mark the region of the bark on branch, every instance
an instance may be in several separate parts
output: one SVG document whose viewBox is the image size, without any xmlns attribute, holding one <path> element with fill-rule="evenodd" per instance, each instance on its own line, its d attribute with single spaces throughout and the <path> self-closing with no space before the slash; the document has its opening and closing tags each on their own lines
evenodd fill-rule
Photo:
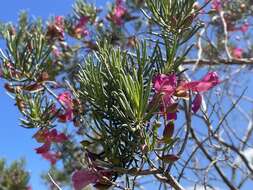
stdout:
<svg viewBox="0 0 253 190">
<path fill-rule="evenodd" d="M 203 59 L 198 60 L 196 59 L 187 59 L 182 62 L 182 65 L 189 65 L 198 63 L 198 66 L 209 66 L 226 65 L 253 65 L 253 58 L 249 58 L 237 59 L 234 58 L 230 60 L 226 59 L 219 59 L 215 60 Z"/>
</svg>

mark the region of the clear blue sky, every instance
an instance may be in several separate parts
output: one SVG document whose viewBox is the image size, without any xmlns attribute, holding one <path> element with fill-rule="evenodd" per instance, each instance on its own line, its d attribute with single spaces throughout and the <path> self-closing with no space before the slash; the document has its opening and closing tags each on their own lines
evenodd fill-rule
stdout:
<svg viewBox="0 0 253 190">
<path fill-rule="evenodd" d="M 14 105 L 14 101 L 7 95 L 3 89 L 3 82 L 4 81 L 0 80 L 0 117 L 1 121 L 0 132 L 0 158 L 2 157 L 6 158 L 10 162 L 20 158 L 25 157 L 27 161 L 27 168 L 31 174 L 31 178 L 30 183 L 34 190 L 42 190 L 47 189 L 42 183 L 40 177 L 41 171 L 47 171 L 49 164 L 47 161 L 43 160 L 40 156 L 35 153 L 34 148 L 39 146 L 31 137 L 34 133 L 34 130 L 29 130 L 19 127 L 19 115 L 17 110 Z M 44 19 L 54 15 L 63 15 L 69 13 L 71 10 L 71 6 L 75 0 L 2 0 L 0 8 L 0 21 L 9 22 L 16 22 L 20 10 L 27 10 L 30 16 L 42 17 Z M 100 6 L 104 5 L 105 1 L 111 1 L 109 0 L 93 0 Z M 4 44 L 0 41 L 0 48 L 4 48 Z"/>
<path fill-rule="evenodd" d="M 33 135 L 34 131 L 26 129 L 19 127 L 19 115 L 17 110 L 14 105 L 14 101 L 7 95 L 3 89 L 3 82 L 4 81 L 0 80 L 0 117 L 1 121 L 0 132 L 0 157 L 6 158 L 10 162 L 20 158 L 25 157 L 27 161 L 27 168 L 31 174 L 31 178 L 30 183 L 34 190 L 42 190 L 47 189 L 42 183 L 40 177 L 41 171 L 46 171 L 49 166 L 48 162 L 44 160 L 38 155 L 35 153 L 34 148 L 39 146 L 31 137 Z M 24 10 L 28 11 L 29 15 L 33 17 L 41 17 L 44 19 L 54 15 L 62 15 L 70 13 L 73 0 L 5 0 L 1 1 L 0 12 L 0 22 L 16 22 L 20 10 Z M 97 0 L 96 4 L 100 5 L 104 4 L 105 0 Z M 0 48 L 4 48 L 3 42 L 0 42 Z"/>
</svg>

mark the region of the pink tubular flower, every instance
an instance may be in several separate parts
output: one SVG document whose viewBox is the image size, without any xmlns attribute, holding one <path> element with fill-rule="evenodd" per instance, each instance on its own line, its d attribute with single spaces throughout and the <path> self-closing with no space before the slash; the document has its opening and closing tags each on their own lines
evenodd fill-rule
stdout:
<svg viewBox="0 0 253 190">
<path fill-rule="evenodd" d="M 177 83 L 176 75 L 174 74 L 168 75 L 162 74 L 158 74 L 160 75 L 155 76 L 153 80 L 153 84 L 154 88 L 157 93 L 163 93 L 171 95 L 175 92 Z"/>
<path fill-rule="evenodd" d="M 60 40 L 61 41 L 65 40 L 64 39 L 64 17 L 62 16 L 56 16 L 53 23 L 49 24 L 47 31 L 47 35 L 51 37 L 52 38 L 56 38 Z"/>
<path fill-rule="evenodd" d="M 72 176 L 72 182 L 75 190 L 81 190 L 90 184 L 99 184 L 101 180 L 102 177 L 104 176 L 108 178 L 109 178 L 112 176 L 112 172 L 108 170 L 99 167 L 95 167 L 94 170 L 84 169 L 77 171 L 74 172 Z"/>
<path fill-rule="evenodd" d="M 59 153 L 49 152 L 49 151 L 41 154 L 41 155 L 44 159 L 48 160 L 51 164 L 52 165 L 54 165 L 60 157 L 60 154 Z"/>
<path fill-rule="evenodd" d="M 175 112 L 168 112 L 167 115 L 167 120 L 177 120 L 177 113 Z"/>
<path fill-rule="evenodd" d="M 210 72 L 206 74 L 202 80 L 190 82 L 187 82 L 178 87 L 178 90 L 186 90 L 184 91 L 190 90 L 194 92 L 205 92 L 209 90 L 215 86 L 220 83 L 219 77 L 218 76 L 216 72 Z"/>
<path fill-rule="evenodd" d="M 56 26 L 60 28 L 62 30 L 64 30 L 64 17 L 62 16 L 56 16 L 55 18 L 55 22 L 54 20 Z"/>
<path fill-rule="evenodd" d="M 209 72 L 200 80 L 189 82 L 182 82 L 178 86 L 177 81 L 177 79 L 175 74 L 168 75 L 162 74 L 160 74 L 154 77 L 153 82 L 153 86 L 156 94 L 161 94 L 161 100 L 162 102 L 160 107 L 160 111 L 164 114 L 166 114 L 167 120 L 176 120 L 177 118 L 177 106 L 173 106 L 173 105 L 177 105 L 175 98 L 187 98 L 188 96 L 188 91 L 191 91 L 197 93 L 195 100 L 193 102 L 192 109 L 194 113 L 196 113 L 200 107 L 202 99 L 201 95 L 199 93 L 208 91 L 209 90 L 215 86 L 220 83 L 219 77 L 218 76 L 216 72 Z"/>
<path fill-rule="evenodd" d="M 35 139 L 39 142 L 47 142 L 51 143 L 52 142 L 61 143 L 68 140 L 68 137 L 63 133 L 58 133 L 56 129 L 54 129 L 50 131 L 48 130 L 41 130 L 37 132 L 34 136 Z"/>
<path fill-rule="evenodd" d="M 192 109 L 193 113 L 196 113 L 199 109 L 201 106 L 202 100 L 202 96 L 199 94 L 198 93 L 192 103 Z"/>
<path fill-rule="evenodd" d="M 162 100 L 160 108 L 161 112 L 167 112 L 166 109 L 171 105 L 174 103 L 172 97 L 173 94 L 175 93 L 177 85 L 177 81 L 176 76 L 175 74 L 168 75 L 162 74 L 158 74 L 160 75 L 155 76 L 153 80 L 153 84 L 155 92 L 158 94 L 162 94 Z M 169 116 L 169 117 L 172 116 L 172 118 L 176 118 L 176 116 L 175 114 L 171 112 Z"/>
<path fill-rule="evenodd" d="M 232 53 L 233 57 L 237 58 L 238 59 L 242 58 L 243 56 L 243 49 L 241 48 L 235 47 L 237 48 L 233 48 Z"/>
<path fill-rule="evenodd" d="M 98 177 L 94 172 L 87 169 L 81 169 L 83 170 L 75 171 L 72 176 L 72 180 L 73 186 L 75 190 L 81 190 L 87 186 L 92 183 L 96 183 L 97 182 L 99 178 Z"/>
<path fill-rule="evenodd" d="M 51 143 L 47 142 L 46 141 L 43 145 L 35 149 L 37 154 L 41 154 L 46 153 L 50 150 L 51 146 Z"/>
<path fill-rule="evenodd" d="M 205 92 L 209 90 L 220 83 L 220 81 L 217 73 L 215 72 L 208 72 L 201 80 L 197 81 L 189 82 L 185 83 L 181 86 L 178 88 L 181 90 L 190 90 L 194 92 L 197 92 L 197 94 L 194 100 L 193 101 L 192 106 L 192 110 L 195 114 L 198 111 L 201 105 L 202 101 L 202 96 L 198 93 L 203 92 Z"/>
<path fill-rule="evenodd" d="M 112 13 L 111 18 L 112 22 L 119 26 L 120 26 L 124 23 L 123 18 L 126 13 L 127 13 L 127 9 L 123 6 L 123 1 L 121 0 L 116 0 L 116 4 L 115 2 L 116 5 Z"/>
<path fill-rule="evenodd" d="M 222 9 L 222 4 L 221 0 L 213 0 L 211 4 L 211 8 L 218 12 L 219 11 Z"/>
<path fill-rule="evenodd" d="M 77 25 L 76 25 L 74 30 L 76 35 L 77 35 L 78 38 L 84 37 L 88 35 L 89 33 L 89 32 L 86 26 L 90 19 L 90 17 L 88 16 L 84 16 L 80 18 Z"/>
<path fill-rule="evenodd" d="M 160 107 L 160 109 L 161 113 L 166 114 L 167 114 L 167 119 L 170 120 L 175 120 L 177 119 L 176 108 L 175 103 L 172 97 L 175 92 L 176 92 L 177 84 L 177 79 L 175 74 L 166 75 L 164 74 L 158 74 L 160 75 L 156 75 L 153 79 L 153 85 L 154 89 L 157 94 L 162 94 L 162 101 Z"/>
<path fill-rule="evenodd" d="M 42 142 L 44 143 L 42 146 L 35 149 L 37 154 L 41 154 L 43 158 L 44 158 L 50 161 L 52 163 L 50 164 L 55 164 L 59 157 L 59 154 L 54 153 L 50 152 L 51 144 L 54 143 L 62 143 L 68 140 L 68 137 L 63 133 L 58 133 L 56 129 L 54 129 L 50 131 L 48 130 L 41 130 L 37 132 L 34 136 L 34 137 L 38 142 Z"/>
<path fill-rule="evenodd" d="M 71 96 L 72 95 L 68 92 L 64 92 L 59 94 L 57 99 L 63 104 L 67 107 L 72 108 L 73 104 Z"/>
<path fill-rule="evenodd" d="M 73 120 L 73 101 L 71 97 L 71 94 L 67 92 L 64 92 L 58 95 L 58 99 L 65 107 L 64 113 L 63 114 L 59 114 L 58 117 L 61 122 L 64 122 Z"/>
<path fill-rule="evenodd" d="M 44 159 L 48 160 L 51 164 L 52 165 L 54 165 L 57 161 L 59 159 L 60 155 L 58 153 L 48 152 L 50 151 L 43 153 L 41 154 Z"/>
</svg>

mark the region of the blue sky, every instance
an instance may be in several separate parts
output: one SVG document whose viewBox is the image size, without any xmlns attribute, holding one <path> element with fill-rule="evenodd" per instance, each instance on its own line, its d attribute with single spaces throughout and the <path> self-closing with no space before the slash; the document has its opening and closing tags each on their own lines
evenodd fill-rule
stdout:
<svg viewBox="0 0 253 190">
<path fill-rule="evenodd" d="M 0 157 L 6 158 L 8 162 L 18 159 L 22 157 L 25 157 L 27 161 L 27 168 L 31 174 L 31 178 L 30 183 L 35 190 L 40 190 L 47 189 L 42 183 L 40 177 L 41 171 L 46 171 L 49 166 L 48 162 L 44 160 L 39 156 L 35 153 L 34 148 L 39 146 L 31 137 L 35 131 L 22 128 L 19 125 L 19 113 L 14 105 L 14 101 L 7 95 L 3 89 L 3 82 L 4 81 L 0 80 L 0 117 L 1 121 L 0 132 Z M 44 19 L 54 15 L 63 15 L 71 12 L 71 6 L 74 1 L 72 0 L 6 0 L 1 2 L 0 11 L 0 22 L 16 22 L 18 15 L 21 10 L 26 10 L 31 17 L 41 17 Z M 97 4 L 99 5 L 105 1 L 103 0 L 97 0 Z M 0 41 L 0 48 L 4 49 L 4 43 Z"/>
<path fill-rule="evenodd" d="M 34 190 L 42 190 L 47 189 L 42 183 L 40 176 L 42 171 L 47 171 L 49 164 L 47 161 L 43 160 L 40 156 L 35 153 L 34 148 L 38 147 L 38 145 L 31 137 L 35 131 L 22 128 L 19 125 L 19 114 L 17 109 L 14 105 L 14 101 L 7 95 L 3 89 L 3 82 L 4 81 L 0 80 L 0 117 L 1 121 L 0 132 L 0 157 L 6 158 L 8 162 L 24 157 L 26 158 L 27 162 L 27 168 L 31 175 L 30 183 Z M 75 0 L 5 0 L 1 2 L 0 11 L 0 21 L 5 22 L 16 22 L 18 17 L 18 13 L 22 10 L 26 10 L 31 17 L 42 17 L 44 20 L 50 16 L 59 15 L 63 15 L 71 12 L 71 6 Z M 107 0 L 97 0 L 96 3 L 101 6 Z M 4 48 L 4 44 L 0 40 L 0 48 Z M 250 95 L 252 92 L 250 90 Z"/>
</svg>

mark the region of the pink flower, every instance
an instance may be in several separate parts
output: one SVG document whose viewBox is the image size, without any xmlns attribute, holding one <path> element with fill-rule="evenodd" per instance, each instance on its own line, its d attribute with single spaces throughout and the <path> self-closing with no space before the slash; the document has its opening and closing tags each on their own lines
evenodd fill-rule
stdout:
<svg viewBox="0 0 253 190">
<path fill-rule="evenodd" d="M 243 56 L 243 49 L 241 48 L 236 48 L 238 47 L 234 48 L 233 47 L 232 53 L 233 57 L 237 58 L 238 59 L 242 58 Z"/>
<path fill-rule="evenodd" d="M 60 39 L 62 42 L 64 39 L 64 17 L 62 16 L 56 16 L 54 20 L 54 23 L 49 25 L 48 30 L 48 35 L 53 36 L 51 37 L 56 37 Z"/>
<path fill-rule="evenodd" d="M 160 109 L 162 112 L 166 112 L 166 108 L 173 104 L 172 95 L 175 93 L 177 85 L 177 81 L 176 76 L 175 74 L 168 75 L 162 74 L 158 74 L 160 75 L 155 76 L 153 80 L 153 86 L 157 94 L 162 94 L 162 103 Z"/>
<path fill-rule="evenodd" d="M 197 81 L 189 82 L 185 83 L 181 86 L 178 88 L 181 90 L 190 90 L 194 92 L 197 92 L 197 94 L 195 98 L 192 103 L 192 110 L 195 114 L 199 109 L 200 107 L 202 102 L 202 98 L 201 94 L 198 93 L 201 92 L 205 92 L 209 90 L 220 83 L 219 77 L 218 76 L 216 72 L 208 72 L 201 80 Z"/>
<path fill-rule="evenodd" d="M 178 86 L 177 81 L 177 79 L 175 74 L 168 75 L 162 74 L 160 74 L 154 77 L 153 81 L 153 85 L 155 92 L 155 97 L 157 97 L 157 94 L 162 96 L 161 97 L 161 101 L 160 110 L 162 114 L 166 114 L 167 120 L 176 120 L 177 118 L 177 99 L 175 98 L 187 98 L 188 96 L 188 91 L 196 92 L 197 93 L 196 97 L 193 102 L 192 109 L 195 114 L 201 106 L 202 96 L 198 93 L 203 92 L 205 92 L 209 90 L 215 86 L 220 83 L 219 77 L 218 76 L 216 72 L 209 72 L 200 80 L 189 82 L 181 82 Z M 155 98 L 150 102 L 153 103 Z"/>
<path fill-rule="evenodd" d="M 62 93 L 58 95 L 58 99 L 65 107 L 64 113 L 63 114 L 59 114 L 58 117 L 61 122 L 64 122 L 73 120 L 73 101 L 70 94 L 71 93 L 65 92 L 63 93 Z"/>
<path fill-rule="evenodd" d="M 175 74 L 166 75 L 164 74 L 159 74 L 153 78 L 153 85 L 154 89 L 157 94 L 162 94 L 161 101 L 162 101 L 160 107 L 160 112 L 167 115 L 167 120 L 176 120 L 177 118 L 177 107 L 172 97 L 176 91 L 177 87 L 177 79 Z"/>
<path fill-rule="evenodd" d="M 46 129 L 47 130 L 41 130 L 37 132 L 34 136 L 35 139 L 39 142 L 50 142 L 50 143 L 52 142 L 61 143 L 68 140 L 68 137 L 63 133 L 59 133 L 59 135 L 56 129 L 54 129 L 50 131 Z"/>
<path fill-rule="evenodd" d="M 56 16 L 55 18 L 55 22 L 54 20 L 56 26 L 58 26 L 62 31 L 64 28 L 64 17 L 62 16 Z"/>
<path fill-rule="evenodd" d="M 216 11 L 220 11 L 222 8 L 222 4 L 221 0 L 213 0 L 211 4 L 211 8 L 215 10 Z"/>
<path fill-rule="evenodd" d="M 94 171 L 88 169 L 84 169 L 77 171 L 74 172 L 72 176 L 72 182 L 75 190 L 81 190 L 87 186 L 92 183 L 95 184 L 99 184 L 102 177 L 104 176 L 108 178 L 111 178 L 112 174 L 112 172 L 108 170 L 106 170 L 100 167 L 96 167 L 95 166 Z"/>
<path fill-rule="evenodd" d="M 60 156 L 59 153 L 56 153 L 50 152 L 49 151 L 41 154 L 43 158 L 49 161 L 50 161 L 51 165 L 54 165 L 56 163 Z"/>
<path fill-rule="evenodd" d="M 158 74 L 160 75 L 155 76 L 153 80 L 153 85 L 156 93 L 163 93 L 171 95 L 175 92 L 177 83 L 176 75 L 174 74 L 168 75 L 162 74 Z"/>
<path fill-rule="evenodd" d="M 72 178 L 72 182 L 75 190 L 81 190 L 87 186 L 92 183 L 96 183 L 97 182 L 99 178 L 94 172 L 87 169 L 81 169 L 83 170 L 76 171 L 73 173 Z"/>
<path fill-rule="evenodd" d="M 240 27 L 240 31 L 244 33 L 246 33 L 249 29 L 249 23 L 245 22 L 247 23 L 245 23 Z"/>
<path fill-rule="evenodd" d="M 185 83 L 180 86 L 179 86 L 178 90 L 190 90 L 196 92 L 205 92 L 209 90 L 215 86 L 220 83 L 219 77 L 218 76 L 216 72 L 210 72 L 206 74 L 203 79 L 198 81 L 188 82 Z"/>
<path fill-rule="evenodd" d="M 84 16 L 80 18 L 77 25 L 76 24 L 74 31 L 75 29 L 75 34 L 78 35 L 76 36 L 80 38 L 88 35 L 89 33 L 89 32 L 86 26 L 90 19 L 90 17 L 88 16 Z"/>
<path fill-rule="evenodd" d="M 167 120 L 177 120 L 177 113 L 175 112 L 168 112 L 167 115 Z"/>
<path fill-rule="evenodd" d="M 35 139 L 39 142 L 44 142 L 44 144 L 40 147 L 35 149 L 37 154 L 41 154 L 43 158 L 49 161 L 53 166 L 59 158 L 60 157 L 59 153 L 56 153 L 50 152 L 51 145 L 53 142 L 56 143 L 61 143 L 68 140 L 68 137 L 63 133 L 58 133 L 56 129 L 54 129 L 50 131 L 48 130 L 41 130 L 37 132 L 34 136 Z"/>
<path fill-rule="evenodd" d="M 120 26 L 124 23 L 123 18 L 126 13 L 127 13 L 127 9 L 123 6 L 123 1 L 121 0 L 116 0 L 116 5 L 112 13 L 111 18 L 112 22 L 119 26 Z"/>
<path fill-rule="evenodd" d="M 67 110 L 63 113 L 65 114 L 60 114 L 58 115 L 59 121 L 64 123 L 65 122 L 73 120 L 73 111 L 71 110 Z"/>
<path fill-rule="evenodd" d="M 68 92 L 62 92 L 64 93 L 60 93 L 57 98 L 60 102 L 66 106 L 66 107 L 71 108 L 73 107 L 73 102 L 72 101 L 71 94 Z"/>
<path fill-rule="evenodd" d="M 198 93 L 192 103 L 192 109 L 193 113 L 196 113 L 199 109 L 201 105 L 202 101 L 202 96 L 199 94 Z"/>
<path fill-rule="evenodd" d="M 39 142 L 43 142 L 44 144 L 42 146 L 35 149 L 37 154 L 42 154 L 46 153 L 50 150 L 52 142 L 53 143 L 62 143 L 68 140 L 68 137 L 63 133 L 58 134 L 57 130 L 55 129 L 54 129 L 50 131 L 48 130 L 41 130 L 37 132 L 34 136 L 35 139 Z"/>
<path fill-rule="evenodd" d="M 42 146 L 41 146 L 35 149 L 37 154 L 41 154 L 45 153 L 49 151 L 51 147 L 51 143 L 49 142 L 44 143 Z"/>
</svg>

